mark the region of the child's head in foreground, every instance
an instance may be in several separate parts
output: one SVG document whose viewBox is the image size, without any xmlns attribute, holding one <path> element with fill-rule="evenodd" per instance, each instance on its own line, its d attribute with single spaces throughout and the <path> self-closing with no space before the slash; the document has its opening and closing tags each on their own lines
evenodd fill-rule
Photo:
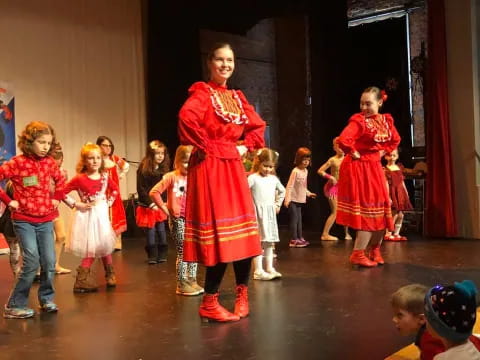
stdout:
<svg viewBox="0 0 480 360">
<path fill-rule="evenodd" d="M 464 343 L 468 339 L 472 332 L 476 319 L 476 298 L 477 290 L 475 284 L 469 280 L 465 280 L 447 286 L 437 285 L 430 289 L 425 296 L 425 308 L 424 310 L 427 321 L 427 329 L 434 337 L 441 338 L 443 342 L 451 346 L 455 346 Z"/>
<path fill-rule="evenodd" d="M 426 324 L 426 319 L 424 313 L 424 303 L 425 295 L 429 289 L 425 286 L 420 284 L 410 284 L 400 288 L 394 293 L 392 294 L 391 303 L 394 314 L 392 321 L 394 322 L 397 329 L 401 335 L 414 335 L 419 331 L 422 326 Z"/>
</svg>

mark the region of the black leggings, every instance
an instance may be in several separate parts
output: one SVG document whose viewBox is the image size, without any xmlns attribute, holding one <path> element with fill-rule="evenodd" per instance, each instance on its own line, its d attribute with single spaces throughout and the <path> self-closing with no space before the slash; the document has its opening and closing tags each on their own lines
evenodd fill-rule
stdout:
<svg viewBox="0 0 480 360">
<path fill-rule="evenodd" d="M 292 238 L 291 239 L 293 240 L 302 238 L 302 210 L 303 204 L 301 203 L 297 203 L 292 201 L 289 205 L 288 209 L 290 221 L 290 229 Z"/>
<path fill-rule="evenodd" d="M 227 267 L 227 263 L 218 263 L 214 266 L 206 267 L 205 286 L 205 292 L 208 294 L 215 294 L 218 292 L 220 284 L 224 276 Z M 234 271 L 237 285 L 241 285 L 242 284 L 247 286 L 250 275 L 251 263 L 251 258 L 245 259 L 233 262 Z"/>
</svg>

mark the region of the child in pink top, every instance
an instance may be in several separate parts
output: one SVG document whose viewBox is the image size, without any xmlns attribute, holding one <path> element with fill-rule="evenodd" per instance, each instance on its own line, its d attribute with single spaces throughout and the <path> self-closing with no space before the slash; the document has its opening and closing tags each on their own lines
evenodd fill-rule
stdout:
<svg viewBox="0 0 480 360">
<path fill-rule="evenodd" d="M 164 175 L 161 181 L 156 184 L 149 193 L 151 198 L 160 209 L 169 217 L 170 229 L 176 244 L 177 250 L 176 268 L 177 272 L 177 284 L 176 293 L 180 295 L 193 296 L 203 293 L 204 289 L 197 284 L 197 263 L 187 263 L 183 261 L 183 247 L 185 227 L 185 210 L 187 183 L 187 178 L 188 164 L 193 146 L 178 146 L 175 156 L 174 165 L 175 170 Z M 167 190 L 167 203 L 165 203 L 160 195 Z"/>
<path fill-rule="evenodd" d="M 291 247 L 305 247 L 309 245 L 309 242 L 304 239 L 302 235 L 302 208 L 306 201 L 307 197 L 316 198 L 317 194 L 310 192 L 307 188 L 307 180 L 308 172 L 307 168 L 311 162 L 311 152 L 308 148 L 302 147 L 297 150 L 294 163 L 296 167 L 292 170 L 286 189 L 286 194 L 284 204 L 289 209 L 290 223 L 290 228 L 292 235 L 289 245 Z"/>
</svg>

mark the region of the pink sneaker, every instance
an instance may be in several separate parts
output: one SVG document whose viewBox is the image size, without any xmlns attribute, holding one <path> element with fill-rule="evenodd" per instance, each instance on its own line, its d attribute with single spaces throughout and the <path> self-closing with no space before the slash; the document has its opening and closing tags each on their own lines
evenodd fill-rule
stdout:
<svg viewBox="0 0 480 360">
<path fill-rule="evenodd" d="M 291 247 L 295 247 L 299 248 L 308 246 L 305 242 L 300 239 L 292 239 L 294 240 L 290 240 L 289 246 Z"/>
<path fill-rule="evenodd" d="M 300 237 L 300 242 L 301 240 L 303 244 L 304 242 L 305 246 L 311 245 L 310 244 L 310 242 L 306 240 L 302 237 L 301 239 Z"/>
</svg>

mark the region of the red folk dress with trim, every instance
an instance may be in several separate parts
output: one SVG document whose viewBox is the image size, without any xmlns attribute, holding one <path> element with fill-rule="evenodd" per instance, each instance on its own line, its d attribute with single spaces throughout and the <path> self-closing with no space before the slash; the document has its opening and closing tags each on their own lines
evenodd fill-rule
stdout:
<svg viewBox="0 0 480 360">
<path fill-rule="evenodd" d="M 378 114 L 367 118 L 360 112 L 351 117 L 348 124 L 340 135 L 338 141 L 339 145 L 346 155 L 340 167 L 340 176 L 338 184 L 338 205 L 336 222 L 341 225 L 348 226 L 358 230 L 369 231 L 383 230 L 387 228 L 393 230 L 393 224 L 390 204 L 391 204 L 385 175 L 381 165 L 380 156 L 380 150 L 390 152 L 397 148 L 401 139 L 394 125 L 393 119 L 390 114 Z M 354 160 L 351 154 L 357 150 L 361 156 L 359 160 Z"/>
<path fill-rule="evenodd" d="M 117 196 L 114 201 L 110 209 L 110 214 L 112 226 L 117 236 L 127 230 L 127 224 L 126 215 L 121 196 Z M 110 159 L 114 164 L 113 166 L 105 169 L 108 172 L 109 176 L 117 186 L 119 189 L 120 185 L 120 181 L 117 169 L 117 166 L 123 167 L 125 162 L 126 161 L 115 155 L 111 155 Z"/>
<path fill-rule="evenodd" d="M 211 82 L 197 82 L 189 88 L 190 96 L 180 110 L 178 129 L 181 143 L 195 147 L 190 159 L 188 174 L 188 187 L 186 205 L 186 221 L 183 260 L 189 262 L 198 262 L 208 266 L 213 266 L 220 262 L 226 263 L 259 255 L 261 251 L 260 241 L 253 202 L 242 162 L 236 146 L 243 135 L 243 143 L 250 151 L 264 146 L 264 137 L 265 123 L 247 101 L 242 92 L 228 89 Z"/>
</svg>

